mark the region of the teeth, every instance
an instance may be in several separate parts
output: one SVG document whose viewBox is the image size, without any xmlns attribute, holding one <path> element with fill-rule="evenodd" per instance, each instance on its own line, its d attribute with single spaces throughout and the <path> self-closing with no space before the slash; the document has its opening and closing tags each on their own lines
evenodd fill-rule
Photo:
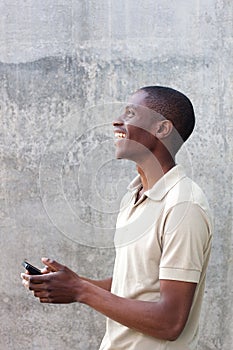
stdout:
<svg viewBox="0 0 233 350">
<path fill-rule="evenodd" d="M 119 132 L 115 132 L 115 138 L 120 139 L 124 138 L 127 136 L 123 133 Z"/>
</svg>

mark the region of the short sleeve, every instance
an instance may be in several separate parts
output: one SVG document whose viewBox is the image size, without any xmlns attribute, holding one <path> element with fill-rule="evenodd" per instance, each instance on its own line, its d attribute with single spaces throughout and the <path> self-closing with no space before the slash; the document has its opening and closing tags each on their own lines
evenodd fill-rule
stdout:
<svg viewBox="0 0 233 350">
<path fill-rule="evenodd" d="M 205 253 L 207 251 L 210 240 L 210 232 L 208 219 L 204 211 L 196 204 L 188 202 L 180 203 L 172 208 L 167 215 L 164 223 L 162 239 L 162 254 L 160 262 L 160 267 L 159 278 L 162 279 L 176 280 L 199 283 L 199 281 L 203 266 L 204 265 Z"/>
</svg>

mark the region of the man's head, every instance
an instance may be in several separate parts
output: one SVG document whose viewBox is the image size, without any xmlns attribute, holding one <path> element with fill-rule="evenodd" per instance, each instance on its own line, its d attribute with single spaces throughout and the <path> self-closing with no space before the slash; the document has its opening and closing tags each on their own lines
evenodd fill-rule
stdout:
<svg viewBox="0 0 233 350">
<path fill-rule="evenodd" d="M 193 107 L 191 102 L 185 95 L 178 91 L 174 89 L 168 87 L 158 86 L 147 86 L 139 89 L 138 91 L 144 91 L 148 94 L 146 95 L 145 100 L 147 107 L 163 116 L 166 119 L 170 120 L 183 141 L 184 143 L 191 134 L 194 128 L 195 122 L 195 117 Z"/>
<path fill-rule="evenodd" d="M 115 129 L 116 143 L 117 148 L 116 153 L 117 158 L 126 158 L 136 161 L 145 159 L 151 153 L 157 156 L 161 156 L 166 162 L 166 158 L 174 157 L 181 146 L 191 134 L 195 123 L 195 118 L 193 108 L 189 99 L 181 93 L 171 88 L 158 86 L 147 86 L 136 91 L 131 97 L 129 102 L 125 108 L 124 113 L 120 116 L 113 123 Z"/>
</svg>

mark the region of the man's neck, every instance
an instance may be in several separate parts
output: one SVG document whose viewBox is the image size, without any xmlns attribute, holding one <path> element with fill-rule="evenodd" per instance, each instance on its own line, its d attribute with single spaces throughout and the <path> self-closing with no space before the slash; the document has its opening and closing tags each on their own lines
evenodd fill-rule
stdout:
<svg viewBox="0 0 233 350">
<path fill-rule="evenodd" d="M 140 192 L 140 196 L 141 195 L 146 191 L 152 188 L 157 181 L 166 173 L 173 167 L 175 166 L 175 161 L 172 160 L 171 162 L 167 162 L 163 164 L 156 162 L 151 162 L 147 164 L 144 163 L 142 166 L 137 165 L 137 170 L 140 176 L 142 184 L 142 188 Z"/>
</svg>

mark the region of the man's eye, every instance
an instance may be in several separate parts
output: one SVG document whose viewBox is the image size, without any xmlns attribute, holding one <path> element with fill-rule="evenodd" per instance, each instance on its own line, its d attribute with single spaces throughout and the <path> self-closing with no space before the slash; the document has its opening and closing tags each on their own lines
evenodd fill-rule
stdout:
<svg viewBox="0 0 233 350">
<path fill-rule="evenodd" d="M 133 117 L 135 114 L 133 110 L 128 110 L 127 115 L 129 117 Z"/>
</svg>

